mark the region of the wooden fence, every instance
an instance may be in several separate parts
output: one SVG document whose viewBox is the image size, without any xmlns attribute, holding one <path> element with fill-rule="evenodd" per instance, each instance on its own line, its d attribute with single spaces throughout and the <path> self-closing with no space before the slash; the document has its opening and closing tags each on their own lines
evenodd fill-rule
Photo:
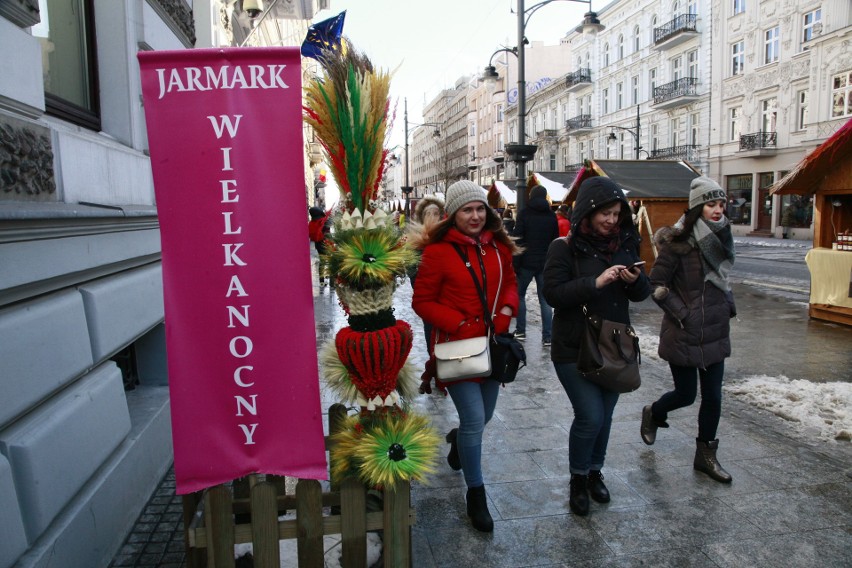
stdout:
<svg viewBox="0 0 852 568">
<path fill-rule="evenodd" d="M 297 480 L 294 494 L 288 494 L 284 477 L 253 475 L 226 485 L 221 485 L 182 497 L 188 568 L 230 568 L 235 566 L 234 549 L 235 544 L 252 543 L 254 568 L 280 568 L 279 539 L 297 539 L 298 568 L 322 568 L 324 564 L 323 536 L 340 534 L 342 543 L 342 567 L 347 568 L 367 568 L 367 531 L 383 531 L 383 558 L 385 568 L 411 566 L 411 527 L 416 519 L 410 504 L 410 483 L 398 483 L 393 490 L 382 491 L 383 511 L 367 512 L 367 486 L 351 477 L 324 494 L 319 481 L 302 479 Z M 347 411 L 345 406 L 336 403 L 329 410 L 330 432 L 336 432 Z M 288 520 L 277 519 L 286 511 L 295 511 L 297 518 Z M 324 514 L 324 508 L 330 509 L 331 514 Z"/>
</svg>

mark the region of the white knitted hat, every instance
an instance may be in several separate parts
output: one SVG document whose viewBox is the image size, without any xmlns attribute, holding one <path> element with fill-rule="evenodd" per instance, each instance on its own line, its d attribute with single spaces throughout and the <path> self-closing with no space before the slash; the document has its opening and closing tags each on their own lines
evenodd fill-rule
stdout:
<svg viewBox="0 0 852 568">
<path fill-rule="evenodd" d="M 725 201 L 727 197 L 724 191 L 717 182 L 707 177 L 702 176 L 694 178 L 691 182 L 688 208 L 692 209 L 696 207 L 712 201 L 721 200 Z"/>
<path fill-rule="evenodd" d="M 449 217 L 452 217 L 456 211 L 468 203 L 475 201 L 481 201 L 487 205 L 487 195 L 484 189 L 473 182 L 469 180 L 459 180 L 451 185 L 447 190 L 446 194 L 445 209 Z"/>
</svg>

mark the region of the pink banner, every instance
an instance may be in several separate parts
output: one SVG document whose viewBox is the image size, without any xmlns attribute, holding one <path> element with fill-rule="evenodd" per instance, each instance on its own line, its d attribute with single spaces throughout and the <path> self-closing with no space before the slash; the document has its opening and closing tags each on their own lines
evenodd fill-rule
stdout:
<svg viewBox="0 0 852 568">
<path fill-rule="evenodd" d="M 166 332 L 177 493 L 189 493 L 255 472 L 318 479 L 327 479 L 308 242 L 301 109 L 301 73 L 299 48 L 238 48 L 139 53 L 152 168 L 161 230 Z"/>
</svg>

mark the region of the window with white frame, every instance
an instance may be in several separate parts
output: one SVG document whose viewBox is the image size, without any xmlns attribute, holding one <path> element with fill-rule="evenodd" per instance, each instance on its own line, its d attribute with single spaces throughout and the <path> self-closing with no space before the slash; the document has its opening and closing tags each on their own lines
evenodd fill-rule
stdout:
<svg viewBox="0 0 852 568">
<path fill-rule="evenodd" d="M 532 117 L 532 122 L 531 135 L 534 136 L 538 133 L 538 113 L 535 113 Z"/>
<path fill-rule="evenodd" d="M 682 76 L 682 59 L 679 55 L 678 57 L 671 59 L 671 77 L 672 81 L 678 81 Z"/>
<path fill-rule="evenodd" d="M 566 121 L 570 118 L 568 114 L 568 103 L 563 101 L 562 106 L 562 115 L 563 119 L 562 123 L 565 124 Z"/>
<path fill-rule="evenodd" d="M 651 23 L 649 31 L 650 33 L 649 45 L 653 46 L 655 42 L 655 28 L 658 27 L 658 19 L 656 15 L 651 17 Z"/>
<path fill-rule="evenodd" d="M 580 141 L 582 142 L 578 142 L 578 149 L 579 163 L 584 163 L 586 156 L 585 148 L 586 148 L 585 142 Z"/>
<path fill-rule="evenodd" d="M 687 69 L 688 77 L 695 78 L 697 79 L 699 75 L 698 62 L 698 50 L 693 50 L 687 53 Z"/>
<path fill-rule="evenodd" d="M 832 77 L 832 97 L 831 118 L 835 118 L 852 116 L 852 71 L 839 74 Z"/>
<path fill-rule="evenodd" d="M 551 153 L 549 156 L 549 171 L 556 171 L 557 169 L 556 153 Z"/>
<path fill-rule="evenodd" d="M 591 110 L 592 108 L 592 95 L 590 94 L 585 97 L 585 112 L 581 113 L 583 114 L 590 115 L 592 114 Z"/>
<path fill-rule="evenodd" d="M 497 107 L 497 121 L 498 123 L 503 122 L 504 116 L 504 109 L 503 104 L 498 104 Z"/>
<path fill-rule="evenodd" d="M 680 145 L 680 118 L 676 117 L 670 120 L 670 146 L 675 147 Z"/>
<path fill-rule="evenodd" d="M 814 38 L 814 37 L 822 27 L 821 18 L 821 7 L 803 14 L 802 41 L 803 44 Z M 808 49 L 808 47 L 802 44 L 801 49 L 803 51 Z"/>
<path fill-rule="evenodd" d="M 504 139 L 503 134 L 502 132 L 498 132 L 497 137 L 497 151 L 502 152 L 504 149 Z"/>
<path fill-rule="evenodd" d="M 616 86 L 616 110 L 621 110 L 623 107 L 623 83 L 619 82 Z"/>
<path fill-rule="evenodd" d="M 609 103 L 608 99 L 609 95 L 609 90 L 610 89 L 606 88 L 602 90 L 602 110 L 603 114 L 607 114 L 609 111 Z"/>
<path fill-rule="evenodd" d="M 509 127 L 508 132 L 508 139 L 511 141 L 515 141 L 517 140 L 516 133 L 516 123 L 512 122 Z"/>
<path fill-rule="evenodd" d="M 732 0 L 732 5 L 733 15 L 735 15 L 744 12 L 746 8 L 746 0 Z"/>
<path fill-rule="evenodd" d="M 761 102 L 761 132 L 776 132 L 777 110 L 777 99 L 773 97 L 762 101 Z"/>
<path fill-rule="evenodd" d="M 680 14 L 681 14 L 680 5 L 680 0 L 673 0 L 671 4 L 671 8 L 672 16 L 673 19 L 677 19 Z"/>
<path fill-rule="evenodd" d="M 697 14 L 697 4 L 698 4 L 697 0 L 687 0 L 687 13 L 690 14 Z"/>
<path fill-rule="evenodd" d="M 659 149 L 659 130 L 657 124 L 651 124 L 651 148 L 653 152 Z"/>
<path fill-rule="evenodd" d="M 585 53 L 585 68 L 589 69 L 591 68 L 590 59 L 590 53 L 591 52 L 587 51 Z"/>
<path fill-rule="evenodd" d="M 731 45 L 731 76 L 743 74 L 744 69 L 744 41 L 742 40 L 736 42 Z"/>
<path fill-rule="evenodd" d="M 633 31 L 633 49 L 634 53 L 638 53 L 640 50 L 640 28 L 637 24 Z"/>
<path fill-rule="evenodd" d="M 732 107 L 729 111 L 729 141 L 738 141 L 741 135 L 741 129 L 742 107 Z"/>
<path fill-rule="evenodd" d="M 623 160 L 625 157 L 625 136 L 623 132 L 619 132 L 618 137 L 618 157 Z"/>
<path fill-rule="evenodd" d="M 639 75 L 631 77 L 631 92 L 632 90 L 631 103 L 633 105 L 639 105 Z"/>
<path fill-rule="evenodd" d="M 569 163 L 569 148 L 567 144 L 563 146 L 562 147 L 562 157 L 561 155 L 563 169 L 567 169 L 567 167 Z"/>
<path fill-rule="evenodd" d="M 617 59 L 620 60 L 624 58 L 625 54 L 625 39 L 623 34 L 620 34 L 618 38 L 618 48 Z"/>
<path fill-rule="evenodd" d="M 604 59 L 603 66 L 605 67 L 609 65 L 610 63 L 610 52 L 609 43 L 605 43 L 603 53 L 604 51 Z"/>
<path fill-rule="evenodd" d="M 690 122 L 690 131 L 689 144 L 696 146 L 698 145 L 699 133 L 700 122 L 699 121 L 699 113 L 692 113 L 689 118 Z"/>
<path fill-rule="evenodd" d="M 803 130 L 806 128 L 808 121 L 808 90 L 800 90 L 797 94 L 797 111 L 796 130 Z"/>
<path fill-rule="evenodd" d="M 558 111 L 556 106 L 551 107 L 551 129 L 557 129 L 558 127 Z"/>
<path fill-rule="evenodd" d="M 780 29 L 777 25 L 764 31 L 764 52 L 763 63 L 766 64 L 777 62 L 779 55 L 779 37 Z"/>
<path fill-rule="evenodd" d="M 656 68 L 649 69 L 649 87 L 648 98 L 653 101 L 655 94 L 654 92 L 657 86 L 656 84 L 657 80 L 657 72 Z"/>
</svg>

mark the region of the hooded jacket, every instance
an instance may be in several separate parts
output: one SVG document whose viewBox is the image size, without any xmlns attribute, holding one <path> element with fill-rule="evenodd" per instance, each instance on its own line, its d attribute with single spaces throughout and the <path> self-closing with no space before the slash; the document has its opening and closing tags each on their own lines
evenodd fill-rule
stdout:
<svg viewBox="0 0 852 568">
<path fill-rule="evenodd" d="M 537 273 L 544 268 L 548 248 L 551 242 L 559 236 L 558 224 L 555 213 L 551 209 L 546 197 L 547 193 L 545 188 L 541 186 L 535 186 L 532 190 L 526 207 L 519 212 L 516 222 L 511 234 L 518 239 L 518 245 L 524 248 L 524 252 L 516 259 L 517 266 Z"/>
<path fill-rule="evenodd" d="M 673 241 L 677 233 L 670 227 L 663 227 L 653 236 L 659 250 L 659 255 L 650 273 L 650 278 L 654 301 L 663 309 L 664 313 L 660 331 L 659 356 L 670 363 L 679 366 L 703 368 L 723 360 L 731 355 L 730 332 L 730 320 L 736 313 L 732 295 L 728 292 L 724 292 L 711 283 L 706 281 L 699 251 L 689 241 Z"/>
<path fill-rule="evenodd" d="M 445 213 L 444 208 L 444 201 L 440 198 L 434 195 L 425 195 L 417 203 L 414 210 L 413 219 L 419 223 L 423 223 L 423 214 L 426 208 L 433 205 L 437 206 L 440 212 L 440 216 L 442 219 Z"/>
<path fill-rule="evenodd" d="M 549 247 L 544 273 L 543 291 L 547 303 L 554 308 L 552 336 L 551 360 L 556 363 L 575 363 L 577 359 L 581 335 L 585 325 L 582 307 L 585 303 L 590 312 L 609 320 L 629 324 L 629 301 L 640 302 L 650 295 L 649 279 L 642 270 L 636 281 L 629 285 L 621 281 L 614 282 L 601 289 L 596 288 L 596 278 L 612 265 L 629 265 L 639 260 L 639 236 L 633 224 L 623 192 L 609 178 L 595 177 L 584 181 L 574 205 L 571 237 L 554 240 Z M 579 231 L 582 220 L 616 201 L 622 202 L 618 248 L 609 259 L 589 243 Z"/>
</svg>

